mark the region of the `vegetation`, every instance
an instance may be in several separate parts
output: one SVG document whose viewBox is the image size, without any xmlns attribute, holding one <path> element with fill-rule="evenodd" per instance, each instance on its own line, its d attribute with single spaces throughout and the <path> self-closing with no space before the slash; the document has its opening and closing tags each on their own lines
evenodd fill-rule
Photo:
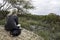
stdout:
<svg viewBox="0 0 60 40">
<path fill-rule="evenodd" d="M 26 29 L 34 32 L 40 36 L 41 36 L 46 40 L 60 40 L 60 16 L 53 13 L 51 13 L 47 15 L 35 15 L 27 14 L 25 13 L 29 13 L 28 10 L 29 9 L 33 8 L 33 7 L 30 2 L 31 1 L 19 0 L 4 0 L 4 2 L 1 6 L 0 4 L 0 25 L 4 25 L 5 23 L 5 18 L 8 12 L 6 11 L 12 6 L 13 6 L 13 7 L 18 9 L 20 13 L 21 13 L 23 14 L 18 14 L 19 18 L 19 23 L 20 23 L 22 27 Z M 5 4 L 7 6 L 5 10 L 4 8 Z M 24 8 L 19 7 L 22 6 Z M 8 5 L 7 3 L 8 1 Z M 10 3 L 11 5 L 9 5 Z M 17 7 L 17 5 L 18 5 L 18 6 Z M 2 9 L 1 10 L 1 8 L 2 8 Z"/>
<path fill-rule="evenodd" d="M 41 36 L 46 40 L 60 40 L 60 16 L 52 13 L 50 14 L 42 16 L 44 15 L 42 15 L 38 16 L 40 15 L 35 15 L 27 14 L 21 15 L 23 14 L 17 16 L 19 16 L 19 22 L 23 28 L 27 29 L 34 32 L 39 35 Z M 3 19 L 1 21 L 0 19 L 0 24 L 6 24 L 4 22 L 6 21 Z"/>
<path fill-rule="evenodd" d="M 13 6 L 13 8 L 17 8 L 18 10 L 18 12 L 22 13 L 20 14 L 29 13 L 28 9 L 33 9 L 34 8 L 32 4 L 31 5 L 31 0 L 3 0 L 3 4 L 0 5 L 0 12 L 2 10 L 6 11 L 12 8 Z"/>
</svg>

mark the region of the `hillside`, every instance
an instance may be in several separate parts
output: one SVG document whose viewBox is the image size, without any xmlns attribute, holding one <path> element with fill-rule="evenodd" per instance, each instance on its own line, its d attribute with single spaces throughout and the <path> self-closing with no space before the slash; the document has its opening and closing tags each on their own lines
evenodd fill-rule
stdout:
<svg viewBox="0 0 60 40">
<path fill-rule="evenodd" d="M 0 40 L 44 40 L 44 39 L 36 34 L 34 34 L 34 33 L 23 28 L 22 31 L 22 33 L 17 37 L 13 37 L 10 35 L 8 34 L 10 33 L 5 31 L 3 26 L 0 26 Z"/>
<path fill-rule="evenodd" d="M 17 16 L 19 16 L 19 22 L 21 25 L 21 27 L 33 32 L 38 35 L 44 38 L 44 40 L 60 40 L 60 16 L 53 13 L 51 13 L 47 15 L 35 15 L 29 14 L 25 14 L 21 15 L 23 14 Z M 1 19 L 0 21 L 0 25 L 4 25 L 5 23 L 5 19 Z"/>
</svg>

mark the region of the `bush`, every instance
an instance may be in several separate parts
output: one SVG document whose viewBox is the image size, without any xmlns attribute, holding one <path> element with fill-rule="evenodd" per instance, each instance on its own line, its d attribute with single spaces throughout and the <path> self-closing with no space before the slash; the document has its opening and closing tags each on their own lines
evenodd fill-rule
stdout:
<svg viewBox="0 0 60 40">
<path fill-rule="evenodd" d="M 10 12 L 1 10 L 0 13 L 0 20 L 5 18 L 6 16 L 6 15 Z"/>
</svg>

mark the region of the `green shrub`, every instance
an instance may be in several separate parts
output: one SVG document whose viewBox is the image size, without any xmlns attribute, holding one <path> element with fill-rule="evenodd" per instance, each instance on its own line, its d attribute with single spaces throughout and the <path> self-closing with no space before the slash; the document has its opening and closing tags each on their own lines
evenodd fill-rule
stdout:
<svg viewBox="0 0 60 40">
<path fill-rule="evenodd" d="M 0 25 L 4 25 L 5 23 L 5 19 L 1 19 L 3 20 L 0 20 Z"/>
</svg>

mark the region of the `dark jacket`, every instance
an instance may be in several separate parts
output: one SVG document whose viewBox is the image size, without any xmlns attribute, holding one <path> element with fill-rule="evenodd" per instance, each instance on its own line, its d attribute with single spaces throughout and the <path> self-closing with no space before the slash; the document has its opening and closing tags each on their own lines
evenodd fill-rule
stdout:
<svg viewBox="0 0 60 40">
<path fill-rule="evenodd" d="M 7 29 L 12 30 L 13 29 L 17 29 L 18 19 L 18 17 L 17 16 L 9 15 L 11 16 L 7 16 L 6 20 L 7 18 L 6 23 L 7 24 L 5 24 Z"/>
</svg>

